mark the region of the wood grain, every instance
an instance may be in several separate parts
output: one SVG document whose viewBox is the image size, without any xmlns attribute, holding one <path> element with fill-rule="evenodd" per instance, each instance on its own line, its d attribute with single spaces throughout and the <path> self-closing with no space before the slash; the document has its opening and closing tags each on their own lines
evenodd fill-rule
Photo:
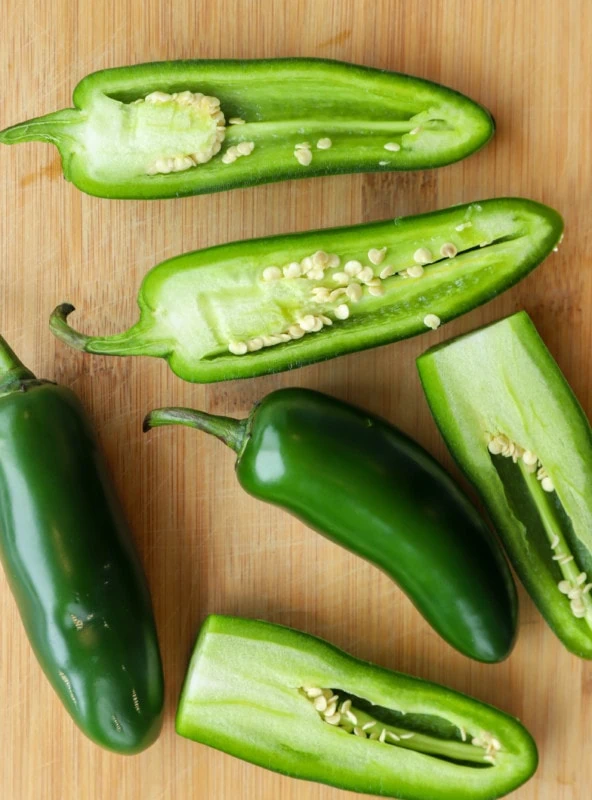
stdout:
<svg viewBox="0 0 592 800">
<path fill-rule="evenodd" d="M 140 423 L 146 410 L 162 404 L 188 404 L 223 413 L 245 413 L 253 401 L 278 386 L 310 386 L 365 405 L 415 436 L 452 470 L 450 459 L 430 417 L 417 380 L 414 361 L 429 345 L 524 307 L 530 312 L 589 415 L 592 411 L 592 314 L 592 244 L 591 155 L 592 7 L 588 0 L 424 0 L 417 4 L 402 0 L 175 0 L 102 0 L 2 0 L 3 35 L 0 58 L 1 126 L 70 105 L 73 85 L 88 72 L 104 67 L 166 58 L 310 55 L 332 57 L 408 72 L 448 84 L 478 99 L 493 111 L 499 128 L 495 140 L 474 158 L 436 172 L 308 180 L 177 201 L 113 202 L 86 197 L 62 180 L 57 150 L 39 143 L 0 150 L 0 329 L 36 373 L 73 386 L 91 410 L 133 528 L 151 584 L 168 683 L 166 721 L 159 743 L 142 755 L 127 759 L 100 751 L 78 732 L 48 685 L 32 655 L 4 580 L 0 580 L 0 796 L 5 800 L 238 800 L 346 800 L 347 792 L 289 780 L 175 736 L 174 710 L 189 651 L 201 619 L 211 611 L 262 617 L 321 635 L 358 656 L 463 690 L 521 717 L 537 738 L 542 761 L 535 779 L 512 795 L 518 800 L 586 800 L 592 780 L 588 741 L 592 708 L 592 666 L 567 654 L 522 592 L 521 638 L 508 661 L 496 667 L 473 664 L 443 643 L 387 578 L 282 513 L 246 497 L 234 481 L 232 453 L 195 432 L 170 429 L 143 436 Z M 529 196 L 557 207 L 565 216 L 567 233 L 561 250 L 514 290 L 441 330 L 407 342 L 275 377 L 204 387 L 182 384 L 160 361 L 88 357 L 53 341 L 46 317 L 58 301 L 73 301 L 89 331 L 107 333 L 123 330 L 136 318 L 135 294 L 148 267 L 183 251 L 240 238 L 385 218 L 488 197 L 514 194 Z"/>
</svg>

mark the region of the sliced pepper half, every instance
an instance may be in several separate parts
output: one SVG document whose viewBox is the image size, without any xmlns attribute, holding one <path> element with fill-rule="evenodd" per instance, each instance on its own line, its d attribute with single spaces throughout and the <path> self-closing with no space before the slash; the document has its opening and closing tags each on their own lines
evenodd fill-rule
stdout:
<svg viewBox="0 0 592 800">
<path fill-rule="evenodd" d="M 521 579 L 549 625 L 572 653 L 592 659 L 592 430 L 584 412 L 526 312 L 520 312 L 501 321 L 427 351 L 418 361 L 418 368 L 431 411 L 454 457 L 480 494 Z"/>
<path fill-rule="evenodd" d="M 451 89 L 410 76 L 335 61 L 301 58 L 260 60 L 209 60 L 160 62 L 104 70 L 90 74 L 77 85 L 73 97 L 75 106 L 15 125 L 0 133 L 0 142 L 7 144 L 37 140 L 54 143 L 60 151 L 65 178 L 87 193 L 104 197 L 149 199 L 197 194 L 293 178 L 356 172 L 420 169 L 435 167 L 460 160 L 485 144 L 495 131 L 491 115 L 478 104 Z"/>
<path fill-rule="evenodd" d="M 313 636 L 270 623 L 225 616 L 209 616 L 201 629 L 184 685 L 176 717 L 177 733 L 274 771 L 351 790 L 407 800 L 490 800 L 503 796 L 529 779 L 537 767 L 537 748 L 531 736 L 517 720 L 500 711 L 455 691 L 360 661 Z"/>
<path fill-rule="evenodd" d="M 55 310 L 50 323 L 55 335 L 75 348 L 96 354 L 161 356 L 178 376 L 188 381 L 207 382 L 248 377 L 284 370 L 394 341 L 428 331 L 489 300 L 525 276 L 548 255 L 560 240 L 563 224 L 560 216 L 552 209 L 529 200 L 512 198 L 488 200 L 421 215 L 352 227 L 293 234 L 222 245 L 173 258 L 155 267 L 145 278 L 139 293 L 140 320 L 124 334 L 93 338 L 70 329 L 65 319 L 74 308 L 66 303 Z"/>
</svg>

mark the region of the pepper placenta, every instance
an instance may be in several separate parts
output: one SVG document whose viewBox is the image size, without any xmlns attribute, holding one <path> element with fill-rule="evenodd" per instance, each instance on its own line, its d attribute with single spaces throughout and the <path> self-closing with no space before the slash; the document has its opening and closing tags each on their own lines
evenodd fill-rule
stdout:
<svg viewBox="0 0 592 800">
<path fill-rule="evenodd" d="M 592 657 L 592 428 L 567 382 L 525 311 L 430 350 L 418 359 L 419 372 L 432 413 L 455 459 L 479 492 L 518 573 L 547 622 L 570 651 L 587 659 Z"/>
<path fill-rule="evenodd" d="M 529 779 L 536 770 L 538 757 L 534 739 L 518 721 L 503 712 L 453 690 L 360 661 L 320 639 L 295 630 L 266 622 L 215 615 L 208 617 L 199 634 L 180 699 L 176 720 L 178 734 L 277 772 L 346 789 L 406 800 L 492 800 L 508 793 Z"/>
<path fill-rule="evenodd" d="M 54 143 L 60 151 L 65 177 L 86 193 L 109 198 L 161 198 L 197 194 L 294 178 L 358 172 L 422 169 L 444 165 L 466 157 L 486 143 L 495 131 L 492 118 L 484 108 L 457 92 L 428 81 L 396 73 L 329 60 L 301 58 L 259 60 L 209 60 L 150 63 L 99 71 L 86 76 L 74 89 L 74 107 L 24 122 L 0 132 L 0 142 L 7 144 L 37 140 Z"/>
<path fill-rule="evenodd" d="M 431 625 L 453 646 L 469 657 L 492 663 L 507 657 L 514 641 L 517 614 L 515 588 L 502 552 L 470 501 L 436 461 L 416 443 L 383 420 L 326 395 L 305 389 L 283 389 L 267 395 L 253 410 L 248 419 L 240 421 L 186 409 L 159 409 L 148 414 L 144 429 L 173 424 L 187 425 L 215 435 L 237 452 L 236 472 L 240 485 L 252 495 L 287 509 L 314 529 L 378 566 L 400 585 Z"/>
<path fill-rule="evenodd" d="M 96 743 L 121 754 L 133 754 L 149 746 L 160 732 L 163 702 L 163 675 L 149 592 L 145 577 L 91 426 L 77 397 L 68 389 L 34 377 L 0 337 L 0 556 L 29 640 L 43 670 L 76 724 Z"/>
<path fill-rule="evenodd" d="M 255 376 L 291 368 L 401 339 L 435 328 L 486 301 L 520 280 L 547 256 L 560 239 L 563 221 L 553 209 L 525 199 L 494 199 L 421 215 L 354 227 L 302 233 L 229 244 L 184 255 L 159 264 L 145 278 L 139 294 L 140 320 L 125 333 L 95 338 L 74 331 L 65 320 L 73 308 L 67 304 L 57 307 L 50 321 L 54 335 L 78 349 L 97 354 L 161 356 L 178 376 L 188 381 L 205 382 Z"/>
</svg>

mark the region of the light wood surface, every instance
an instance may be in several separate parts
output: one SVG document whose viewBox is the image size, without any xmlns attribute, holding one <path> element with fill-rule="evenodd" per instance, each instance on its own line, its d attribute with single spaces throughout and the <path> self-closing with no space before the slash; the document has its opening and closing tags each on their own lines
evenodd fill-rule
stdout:
<svg viewBox="0 0 592 800">
<path fill-rule="evenodd" d="M 92 413 L 134 532 L 152 588 L 167 681 L 166 718 L 161 739 L 147 752 L 129 759 L 100 751 L 78 732 L 45 680 L 31 652 L 4 578 L 0 579 L 0 793 L 1 800 L 346 800 L 344 792 L 279 776 L 175 736 L 173 718 L 180 686 L 197 627 L 209 611 L 265 618 L 320 635 L 360 657 L 460 689 L 519 716 L 535 735 L 542 759 L 536 778 L 512 795 L 517 800 L 587 800 L 591 784 L 592 666 L 566 653 L 522 591 L 519 644 L 508 661 L 496 667 L 474 664 L 443 643 L 386 577 L 281 512 L 247 497 L 234 481 L 232 453 L 216 441 L 190 431 L 169 429 L 142 436 L 141 423 L 145 411 L 162 404 L 188 404 L 214 412 L 243 414 L 263 395 L 279 386 L 309 386 L 361 404 L 399 424 L 452 469 L 451 462 L 429 414 L 416 375 L 414 359 L 430 345 L 521 308 L 527 308 L 589 415 L 592 411 L 591 149 L 592 6 L 588 0 L 424 0 L 414 3 L 407 0 L 175 0 L 98 0 L 2 0 L 1 126 L 70 105 L 72 88 L 85 74 L 103 67 L 169 58 L 310 55 L 337 58 L 415 74 L 450 85 L 489 106 L 498 122 L 497 136 L 482 152 L 459 164 L 433 172 L 308 180 L 176 201 L 153 202 L 107 201 L 85 196 L 63 180 L 56 148 L 35 144 L 0 149 L 0 330 L 37 374 L 73 386 Z M 58 301 L 71 300 L 79 310 L 73 321 L 88 331 L 105 334 L 122 330 L 136 319 L 135 295 L 143 274 L 155 263 L 181 252 L 241 238 L 375 220 L 508 193 L 528 196 L 557 207 L 566 217 L 566 237 L 560 251 L 511 292 L 440 330 L 406 342 L 274 377 L 202 387 L 181 383 L 160 360 L 94 358 L 71 351 L 50 336 L 46 318 Z"/>
</svg>

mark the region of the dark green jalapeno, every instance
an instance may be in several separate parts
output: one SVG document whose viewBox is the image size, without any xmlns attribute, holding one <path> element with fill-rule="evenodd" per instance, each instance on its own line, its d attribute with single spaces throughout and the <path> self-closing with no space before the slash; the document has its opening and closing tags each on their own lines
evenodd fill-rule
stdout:
<svg viewBox="0 0 592 800">
<path fill-rule="evenodd" d="M 181 423 L 216 435 L 237 452 L 236 474 L 242 487 L 256 497 L 285 508 L 315 529 L 381 568 L 406 591 L 413 603 L 440 635 L 465 655 L 489 663 L 506 658 L 514 642 L 517 615 L 515 586 L 501 551 L 472 504 L 439 464 L 420 446 L 385 421 L 321 393 L 302 389 L 282 389 L 267 396 L 256 406 L 247 420 L 239 421 L 187 409 L 159 409 L 148 414 L 144 428 Z"/>
<path fill-rule="evenodd" d="M 149 592 L 144 574 L 90 423 L 77 397 L 69 389 L 34 378 L 0 337 L 0 557 L 30 642 L 44 672 L 77 725 L 96 743 L 122 754 L 133 754 L 149 746 L 160 732 L 163 703 L 163 675 Z"/>
</svg>

